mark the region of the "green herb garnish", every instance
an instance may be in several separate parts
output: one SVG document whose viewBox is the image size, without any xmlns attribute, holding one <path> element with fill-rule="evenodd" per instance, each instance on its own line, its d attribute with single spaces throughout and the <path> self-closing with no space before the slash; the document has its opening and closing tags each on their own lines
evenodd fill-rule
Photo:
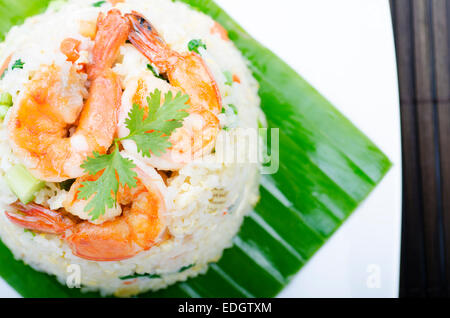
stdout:
<svg viewBox="0 0 450 318">
<path fill-rule="evenodd" d="M 155 69 L 153 66 L 154 65 L 148 64 L 147 65 L 147 69 L 151 71 L 155 77 L 165 80 Z"/>
<path fill-rule="evenodd" d="M 188 44 L 188 48 L 192 53 L 192 51 L 198 53 L 196 54 L 200 54 L 198 49 L 200 48 L 198 47 L 202 47 L 206 50 L 207 49 L 206 44 L 203 43 L 201 39 L 192 39 Z"/>
<path fill-rule="evenodd" d="M 121 280 L 126 280 L 138 278 L 151 278 L 149 279 L 161 278 L 161 275 L 155 274 L 137 274 L 136 272 L 136 274 L 120 277 L 118 278 Z"/>
<path fill-rule="evenodd" d="M 35 235 L 37 234 L 32 231 L 28 229 L 24 229 L 25 234 L 26 233 L 28 233 L 32 234 L 33 237 L 37 236 Z"/>
<path fill-rule="evenodd" d="M 233 104 L 229 104 L 228 106 L 233 110 L 234 114 L 238 115 L 236 114 L 238 114 L 238 110 L 236 106 Z"/>
<path fill-rule="evenodd" d="M 227 71 L 223 72 L 223 73 L 226 79 L 225 85 L 232 86 L 233 84 L 233 76 L 230 71 Z"/>
<path fill-rule="evenodd" d="M 120 277 L 119 278 L 119 279 L 124 280 L 126 280 L 138 278 L 148 278 L 153 279 L 158 278 L 162 278 L 162 276 L 158 274 L 140 274 L 134 273 L 136 274 Z M 178 270 L 178 273 L 181 273 L 195 266 L 195 264 L 190 264 L 192 265 L 185 266 Z"/>
<path fill-rule="evenodd" d="M 102 175 L 95 181 L 87 181 L 82 183 L 79 192 L 79 199 L 90 200 L 84 210 L 95 220 L 105 213 L 106 208 L 112 208 L 116 205 L 117 193 L 120 186 L 137 187 L 137 174 L 132 170 L 136 167 L 133 162 L 120 154 L 119 143 L 124 140 L 133 140 L 136 144 L 138 152 L 145 157 L 149 157 L 153 154 L 159 156 L 173 145 L 168 141 L 172 133 L 178 128 L 182 127 L 184 118 L 188 116 L 187 112 L 189 96 L 179 92 L 174 98 L 172 92 L 165 94 L 164 102 L 161 106 L 161 91 L 156 90 L 147 98 L 148 108 L 148 115 L 139 105 L 134 104 L 125 123 L 130 132 L 128 136 L 114 140 L 114 150 L 109 154 L 101 154 L 94 152 L 93 157 L 89 157 L 81 166 L 88 174 L 93 176 L 103 171 Z"/>
<path fill-rule="evenodd" d="M 77 196 L 81 199 L 88 200 L 94 196 L 88 203 L 85 208 L 85 212 L 88 212 L 94 221 L 106 212 L 106 207 L 112 209 L 116 204 L 116 199 L 120 184 L 123 186 L 127 185 L 131 188 L 137 187 L 137 183 L 136 179 L 137 175 L 133 170 L 135 167 L 134 163 L 130 160 L 122 157 L 116 144 L 115 150 L 110 154 L 101 155 L 94 151 L 94 157 L 88 158 L 81 166 L 85 171 L 91 175 L 95 175 L 103 170 L 102 175 L 95 181 L 87 181 L 82 183 Z"/>
<path fill-rule="evenodd" d="M 95 7 L 101 7 L 104 3 L 105 5 L 106 1 L 100 1 L 93 3 L 92 6 Z"/>
<path fill-rule="evenodd" d="M 169 141 L 170 135 L 178 128 L 182 127 L 184 118 L 188 116 L 186 110 L 190 107 L 186 104 L 189 99 L 189 95 L 183 95 L 180 91 L 174 98 L 171 90 L 165 95 L 165 102 L 161 105 L 161 93 L 158 89 L 147 98 L 148 108 L 148 116 L 144 119 L 145 116 L 144 111 L 139 105 L 135 104 L 129 114 L 129 118 L 126 121 L 127 128 L 130 130 L 130 134 L 126 137 L 119 140 L 130 139 L 135 141 L 139 152 L 146 157 L 150 157 L 152 153 L 158 156 L 162 155 L 169 148 L 173 145 Z"/>
<path fill-rule="evenodd" d="M 23 69 L 23 67 L 25 63 L 20 59 L 19 59 L 15 61 L 11 68 L 12 70 L 17 69 Z"/>
<path fill-rule="evenodd" d="M 181 273 L 188 270 L 189 269 L 190 269 L 196 265 L 194 264 L 190 264 L 192 265 L 185 266 L 181 268 L 178 272 L 179 273 Z"/>
</svg>

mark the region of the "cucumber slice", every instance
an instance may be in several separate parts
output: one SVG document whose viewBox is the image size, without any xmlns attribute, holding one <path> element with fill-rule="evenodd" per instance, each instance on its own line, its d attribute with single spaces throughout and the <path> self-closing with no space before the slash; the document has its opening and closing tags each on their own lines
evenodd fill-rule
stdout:
<svg viewBox="0 0 450 318">
<path fill-rule="evenodd" d="M 23 165 L 16 165 L 11 168 L 7 171 L 5 176 L 8 185 L 12 191 L 19 199 L 22 203 L 27 204 L 33 201 L 36 193 L 43 188 L 45 184 L 43 181 L 39 180 L 32 175 Z"/>
<path fill-rule="evenodd" d="M 13 102 L 11 94 L 7 93 L 2 93 L 0 96 L 0 104 L 3 105 L 8 106 L 12 106 L 13 104 Z"/>
<path fill-rule="evenodd" d="M 0 119 L 4 119 L 7 113 L 10 108 L 9 106 L 1 105 L 0 106 Z"/>
</svg>

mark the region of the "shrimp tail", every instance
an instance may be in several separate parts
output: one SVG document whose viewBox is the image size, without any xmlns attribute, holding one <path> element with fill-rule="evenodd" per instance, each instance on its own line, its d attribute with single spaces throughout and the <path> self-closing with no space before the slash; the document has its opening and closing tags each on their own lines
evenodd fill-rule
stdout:
<svg viewBox="0 0 450 318">
<path fill-rule="evenodd" d="M 26 229 L 52 234 L 63 234 L 68 229 L 74 226 L 74 222 L 60 213 L 50 210 L 36 204 L 29 204 L 27 205 L 17 202 L 10 206 L 14 208 L 20 213 L 14 213 L 6 212 L 6 215 L 11 222 Z"/>
<path fill-rule="evenodd" d="M 99 15 L 97 23 L 97 30 L 94 47 L 92 53 L 94 60 L 92 64 L 88 66 L 88 76 L 92 79 L 97 77 L 105 70 L 111 68 L 119 53 L 121 45 L 126 41 L 130 29 L 130 25 L 126 18 L 122 16 L 119 10 L 115 9 L 109 11 L 107 15 L 101 14 Z"/>
<path fill-rule="evenodd" d="M 138 13 L 134 11 L 132 13 L 124 15 L 130 22 L 133 32 L 130 32 L 127 39 L 143 54 L 154 64 L 157 66 L 162 73 L 166 73 L 171 67 L 175 61 L 174 56 L 176 59 L 176 53 L 169 49 L 167 45 L 152 24 Z"/>
<path fill-rule="evenodd" d="M 216 115 L 220 114 L 222 107 L 222 102 L 220 92 L 217 84 L 213 76 L 205 62 L 200 55 L 194 52 L 185 53 L 181 54 L 173 50 L 166 44 L 153 25 L 136 11 L 125 15 L 131 24 L 131 28 L 128 39 L 149 61 L 153 63 L 168 80 L 172 86 L 180 88 L 190 96 L 190 112 L 200 109 L 207 109 Z"/>
</svg>

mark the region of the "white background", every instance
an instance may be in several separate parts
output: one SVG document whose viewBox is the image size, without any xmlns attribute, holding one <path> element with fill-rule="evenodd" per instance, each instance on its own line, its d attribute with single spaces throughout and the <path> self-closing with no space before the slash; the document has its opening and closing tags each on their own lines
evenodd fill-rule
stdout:
<svg viewBox="0 0 450 318">
<path fill-rule="evenodd" d="M 254 37 L 277 54 L 309 81 L 379 146 L 388 156 L 394 165 L 382 183 L 320 251 L 311 260 L 279 296 L 284 297 L 398 297 L 401 214 L 401 162 L 400 127 L 397 78 L 394 45 L 388 0 L 215 0 Z M 0 279 L 0 297 L 14 297 L 19 295 Z"/>
</svg>

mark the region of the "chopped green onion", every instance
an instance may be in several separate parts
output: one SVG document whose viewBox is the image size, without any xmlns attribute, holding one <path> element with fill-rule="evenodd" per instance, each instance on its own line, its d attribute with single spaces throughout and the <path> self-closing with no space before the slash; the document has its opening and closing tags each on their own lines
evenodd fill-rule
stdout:
<svg viewBox="0 0 450 318">
<path fill-rule="evenodd" d="M 105 5 L 106 1 L 97 1 L 99 2 L 95 2 L 95 3 L 91 5 L 94 7 L 101 7 L 104 3 Z"/>
<path fill-rule="evenodd" d="M 238 114 L 238 110 L 236 106 L 233 104 L 229 104 L 228 106 L 233 110 L 234 114 L 238 115 L 236 114 Z"/>
<path fill-rule="evenodd" d="M 28 229 L 24 229 L 25 234 L 26 233 L 29 233 L 34 237 L 37 235 L 32 231 Z"/>
<path fill-rule="evenodd" d="M 0 105 L 11 106 L 13 105 L 12 96 L 11 94 L 7 93 L 2 93 L 0 96 Z"/>
<path fill-rule="evenodd" d="M 0 105 L 0 119 L 4 119 L 7 113 L 10 108 L 9 106 L 4 105 Z"/>
<path fill-rule="evenodd" d="M 149 279 L 161 278 L 161 276 L 157 274 L 140 274 L 134 273 L 136 274 L 120 277 L 118 278 L 121 280 L 126 280 L 138 278 L 151 278 Z"/>
<path fill-rule="evenodd" d="M 12 70 L 17 69 L 23 69 L 23 67 L 25 63 L 25 61 L 24 63 L 21 59 L 17 59 L 19 60 L 16 60 L 11 68 Z"/>
<path fill-rule="evenodd" d="M 198 49 L 200 48 L 198 47 L 202 47 L 206 50 L 207 49 L 206 44 L 203 43 L 201 39 L 193 39 L 188 43 L 188 47 L 189 51 L 198 53 L 199 54 L 200 54 Z"/>
<path fill-rule="evenodd" d="M 36 192 L 37 192 L 43 188 L 45 184 L 43 181 L 39 180 L 32 175 L 24 166 L 19 164 L 19 165 L 14 166 L 7 171 L 5 177 L 7 183 L 11 190 L 19 199 L 22 203 L 27 204 L 34 200 Z"/>
<path fill-rule="evenodd" d="M 223 73 L 226 78 L 226 80 L 225 85 L 232 86 L 233 84 L 233 77 L 231 73 L 232 72 L 226 71 Z"/>
<path fill-rule="evenodd" d="M 194 264 L 190 264 L 192 265 L 185 266 L 181 268 L 178 272 L 179 273 L 181 273 L 190 269 L 196 265 Z"/>
<path fill-rule="evenodd" d="M 147 69 L 151 71 L 155 77 L 165 80 L 155 69 L 153 66 L 154 65 L 148 64 L 147 65 Z"/>
<path fill-rule="evenodd" d="M 162 276 L 157 274 L 140 274 L 136 273 L 131 275 L 120 277 L 118 278 L 121 280 L 126 280 L 138 278 L 148 278 L 153 279 L 158 278 L 162 278 Z M 185 266 L 181 268 L 178 272 L 179 273 L 181 273 L 195 266 L 195 264 L 190 264 L 192 265 Z"/>
</svg>

